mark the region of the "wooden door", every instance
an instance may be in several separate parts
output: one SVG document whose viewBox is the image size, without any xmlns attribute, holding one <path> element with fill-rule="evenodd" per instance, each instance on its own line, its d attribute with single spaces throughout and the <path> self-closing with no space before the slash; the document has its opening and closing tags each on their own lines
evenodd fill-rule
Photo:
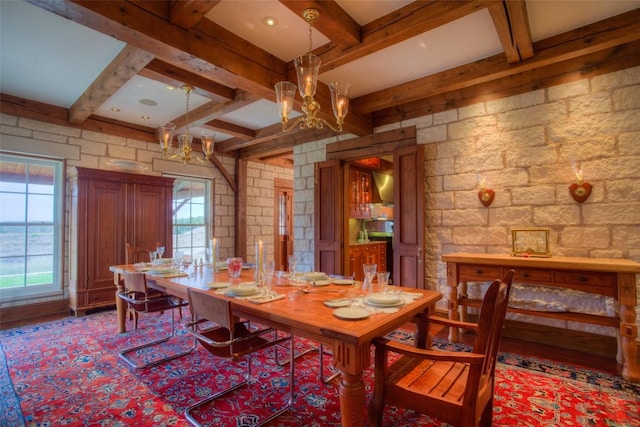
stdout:
<svg viewBox="0 0 640 427">
<path fill-rule="evenodd" d="M 330 160 L 316 163 L 314 194 L 315 204 L 314 232 L 315 242 L 314 256 L 315 262 L 314 269 L 329 274 L 342 274 L 342 241 L 343 233 L 342 214 L 343 210 L 342 181 L 342 174 L 339 160 Z"/>
<path fill-rule="evenodd" d="M 423 260 L 424 232 L 424 151 L 422 146 L 416 145 L 394 150 L 394 215 L 395 219 L 393 248 L 394 262 L 394 283 L 407 287 L 418 288 L 424 288 L 424 264 Z"/>
<path fill-rule="evenodd" d="M 277 270 L 288 271 L 288 256 L 294 253 L 293 222 L 293 185 L 291 181 L 275 180 L 274 193 L 274 257 L 275 265 Z"/>
</svg>

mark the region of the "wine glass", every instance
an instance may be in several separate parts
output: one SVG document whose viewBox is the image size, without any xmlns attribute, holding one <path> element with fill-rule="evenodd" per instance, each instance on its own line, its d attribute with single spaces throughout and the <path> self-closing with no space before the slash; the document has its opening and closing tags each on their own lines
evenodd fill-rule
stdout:
<svg viewBox="0 0 640 427">
<path fill-rule="evenodd" d="M 156 259 L 157 255 L 157 251 L 149 251 L 150 261 L 152 264 Z"/>
<path fill-rule="evenodd" d="M 270 292 L 272 284 L 275 266 L 275 264 L 274 260 L 265 260 L 263 263 L 263 273 L 264 285 Z"/>
<path fill-rule="evenodd" d="M 365 278 L 362 287 L 362 291 L 372 291 L 372 281 L 376 274 L 377 264 L 363 264 L 363 270 Z"/>
<path fill-rule="evenodd" d="M 162 255 L 164 254 L 165 248 L 164 246 L 158 246 L 157 248 L 156 246 L 157 256 L 158 254 L 158 259 L 162 259 Z"/>
<path fill-rule="evenodd" d="M 298 258 L 294 255 L 289 255 L 288 260 L 289 272 L 290 280 L 294 280 L 293 279 L 297 270 Z"/>
<path fill-rule="evenodd" d="M 377 272 L 377 277 L 378 287 L 380 292 L 387 293 L 389 290 L 388 284 L 390 275 L 390 272 L 386 271 L 379 271 L 381 272 Z"/>
</svg>

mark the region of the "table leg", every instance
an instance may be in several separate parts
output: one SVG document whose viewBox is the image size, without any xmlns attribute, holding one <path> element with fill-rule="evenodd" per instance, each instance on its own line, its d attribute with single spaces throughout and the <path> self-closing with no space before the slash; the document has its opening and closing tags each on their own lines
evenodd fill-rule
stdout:
<svg viewBox="0 0 640 427">
<path fill-rule="evenodd" d="M 364 426 L 364 422 L 366 406 L 366 396 L 363 378 L 363 370 L 371 364 L 370 343 L 356 345 L 338 341 L 335 341 L 333 346 L 334 354 L 334 363 L 337 368 L 341 370 L 341 379 L 339 389 L 341 416 L 341 423 L 343 427 L 360 427 Z"/>
<path fill-rule="evenodd" d="M 116 272 L 114 274 L 114 284 L 116 287 L 115 297 L 116 305 L 116 310 L 118 326 L 118 332 L 122 333 L 126 332 L 126 320 L 127 308 L 125 303 L 120 297 L 119 299 L 118 293 L 124 291 L 124 285 L 120 274 Z"/>
<path fill-rule="evenodd" d="M 622 346 L 622 351 L 624 358 L 622 373 L 623 378 L 632 382 L 640 382 L 640 371 L 637 362 L 637 330 L 635 306 L 620 305 L 620 312 L 621 321 L 620 326 L 620 331 Z"/>
</svg>

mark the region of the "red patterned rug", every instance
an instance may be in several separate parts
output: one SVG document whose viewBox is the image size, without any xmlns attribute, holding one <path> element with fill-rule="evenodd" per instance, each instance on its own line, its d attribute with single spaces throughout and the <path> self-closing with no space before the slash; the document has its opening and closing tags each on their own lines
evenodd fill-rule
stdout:
<svg viewBox="0 0 640 427">
<path fill-rule="evenodd" d="M 134 371 L 118 358 L 119 351 L 147 338 L 161 327 L 168 329 L 169 315 L 143 317 L 139 330 L 117 334 L 115 312 L 109 311 L 78 318 L 70 318 L 0 332 L 0 426 L 188 426 L 183 414 L 186 407 L 241 377 L 244 365 L 216 359 L 199 347 L 190 355 L 144 370 Z M 640 426 L 640 386 L 605 373 L 512 354 L 501 354 L 498 366 L 494 410 L 494 426 Z M 286 399 L 287 370 L 274 363 L 273 352 L 267 351 L 253 360 L 254 383 L 220 400 L 201 414 L 207 425 L 249 426 L 259 417 L 263 418 Z M 296 362 L 295 399 L 293 409 L 271 422 L 271 426 L 340 426 L 338 384 L 323 385 L 318 379 L 318 353 L 313 351 Z M 385 425 L 402 426 L 443 426 L 440 422 L 410 411 L 387 407 L 385 411 Z M 172 349 L 190 345 L 184 334 L 172 339 Z M 372 394 L 372 370 L 365 374 L 367 398 Z M 392 338 L 408 341 L 411 336 L 402 330 L 392 333 Z M 297 344 L 300 350 L 313 344 L 300 339 Z M 156 357 L 158 353 L 153 351 L 142 354 L 144 358 Z M 325 370 L 330 363 L 330 356 L 326 357 Z M 445 348 L 452 348 L 448 343 L 438 343 Z M 288 357 L 284 349 L 280 359 Z"/>
</svg>

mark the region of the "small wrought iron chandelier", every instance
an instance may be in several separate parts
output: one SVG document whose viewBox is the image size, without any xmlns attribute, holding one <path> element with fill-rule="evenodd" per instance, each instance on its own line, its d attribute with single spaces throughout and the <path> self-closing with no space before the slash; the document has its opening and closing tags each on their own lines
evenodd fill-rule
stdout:
<svg viewBox="0 0 640 427">
<path fill-rule="evenodd" d="M 176 125 L 170 122 L 160 124 L 157 129 L 158 139 L 162 149 L 163 159 L 178 159 L 182 161 L 183 165 L 194 162 L 201 163 L 206 163 L 210 158 L 214 150 L 215 139 L 214 135 L 203 131 L 201 141 L 202 150 L 206 159 L 204 160 L 194 154 L 192 144 L 193 138 L 189 131 L 189 102 L 193 87 L 189 85 L 183 85 L 182 88 L 186 94 L 186 98 L 185 133 L 177 136 L 178 142 L 178 151 L 171 155 L 173 135 L 175 131 Z"/>
<path fill-rule="evenodd" d="M 320 58 L 312 53 L 312 32 L 313 22 L 320 16 L 317 9 L 307 9 L 303 12 L 303 16 L 309 25 L 309 48 L 307 53 L 297 57 L 294 61 L 297 76 L 299 92 L 303 99 L 302 109 L 304 116 L 298 118 L 289 125 L 289 116 L 291 112 L 295 95 L 296 84 L 286 81 L 277 82 L 275 86 L 277 107 L 281 118 L 282 130 L 286 132 L 298 126 L 302 129 L 309 129 L 313 128 L 322 129 L 325 125 L 334 131 L 341 132 L 344 119 L 348 112 L 350 83 L 344 82 L 333 82 L 329 85 L 333 111 L 336 121 L 335 126 L 325 119 L 318 116 L 320 105 L 314 98 L 316 92 L 319 70 L 321 62 Z"/>
</svg>

